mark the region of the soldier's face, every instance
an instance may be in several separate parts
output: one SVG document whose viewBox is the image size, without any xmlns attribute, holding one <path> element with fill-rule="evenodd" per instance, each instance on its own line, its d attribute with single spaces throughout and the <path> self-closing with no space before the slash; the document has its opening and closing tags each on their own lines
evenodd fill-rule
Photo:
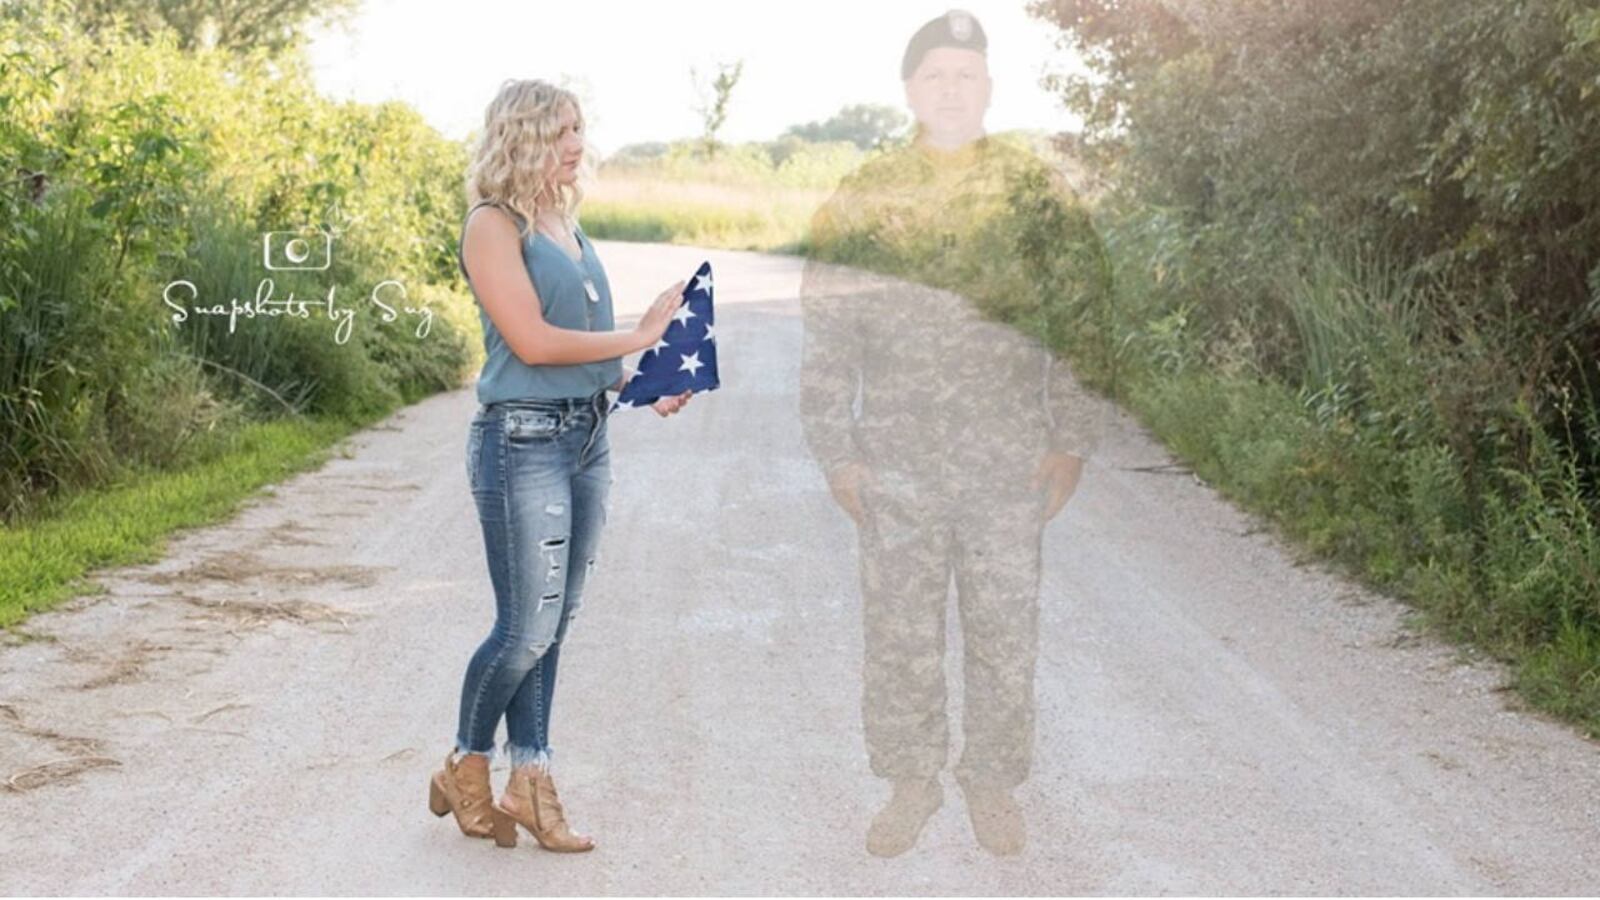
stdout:
<svg viewBox="0 0 1600 900">
<path fill-rule="evenodd" d="M 974 132 L 980 127 L 989 104 L 992 84 L 988 73 L 985 55 L 974 50 L 952 47 L 937 47 L 927 52 L 910 78 L 904 82 L 908 104 L 919 122 L 929 131 L 939 135 L 965 135 Z"/>
</svg>

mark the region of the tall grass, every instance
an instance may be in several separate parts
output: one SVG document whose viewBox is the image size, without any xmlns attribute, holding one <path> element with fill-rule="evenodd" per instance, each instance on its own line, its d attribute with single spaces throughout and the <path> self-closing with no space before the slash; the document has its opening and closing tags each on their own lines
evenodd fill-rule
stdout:
<svg viewBox="0 0 1600 900">
<path fill-rule="evenodd" d="M 358 416 L 399 403 L 397 388 L 382 381 L 370 357 L 358 351 L 362 346 L 355 328 L 366 328 L 367 321 L 353 322 L 354 349 L 334 343 L 334 324 L 320 308 L 308 318 L 239 319 L 231 324 L 227 316 L 194 315 L 168 326 L 189 355 L 209 362 L 229 394 L 258 417 L 314 412 Z M 337 288 L 347 267 L 339 266 L 326 272 L 264 271 L 261 265 L 262 234 L 230 217 L 209 210 L 201 213 L 195 239 L 183 257 L 184 279 L 193 285 L 198 304 L 250 302 L 269 289 L 274 300 L 310 300 L 314 309 L 321 303 L 330 284 Z M 176 295 L 181 306 L 191 306 L 187 289 Z M 161 312 L 171 320 L 171 314 L 163 304 Z"/>
<path fill-rule="evenodd" d="M 1330 240 L 1315 242 L 1300 265 L 1288 267 L 1281 290 L 1299 339 L 1303 384 L 1320 387 L 1362 378 L 1371 368 L 1389 360 L 1407 357 L 1422 335 L 1426 305 L 1418 275 L 1377 250 Z"/>
<path fill-rule="evenodd" d="M 88 211 L 90 199 L 82 190 L 62 189 L 40 206 L 17 194 L 14 181 L 0 192 L 12 226 L 0 244 L 0 375 L 0 427 L 6 435 L 0 467 L 0 514 L 13 515 L 34 495 L 63 485 L 102 478 L 112 466 L 104 441 L 107 410 L 130 398 L 137 375 L 152 359 L 151 347 L 132 323 L 131 310 L 116 300 L 128 282 L 112 274 L 112 249 L 105 231 Z"/>
</svg>

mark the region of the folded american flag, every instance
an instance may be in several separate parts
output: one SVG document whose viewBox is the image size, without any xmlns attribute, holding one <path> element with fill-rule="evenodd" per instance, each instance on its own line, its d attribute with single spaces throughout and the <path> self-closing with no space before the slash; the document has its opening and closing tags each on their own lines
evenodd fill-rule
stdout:
<svg viewBox="0 0 1600 900">
<path fill-rule="evenodd" d="M 612 409 L 647 406 L 663 396 L 673 396 L 689 390 L 699 393 L 720 387 L 714 331 L 713 286 L 710 262 L 705 260 L 685 288 L 685 298 L 661 339 L 641 355 L 635 375 L 627 382 Z"/>
</svg>

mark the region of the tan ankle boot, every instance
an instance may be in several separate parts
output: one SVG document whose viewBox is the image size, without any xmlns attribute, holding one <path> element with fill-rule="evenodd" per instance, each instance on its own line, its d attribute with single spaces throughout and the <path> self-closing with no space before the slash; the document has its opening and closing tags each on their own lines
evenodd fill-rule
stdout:
<svg viewBox="0 0 1600 900">
<path fill-rule="evenodd" d="M 572 831 L 566 822 L 563 807 L 557 796 L 552 777 L 548 771 L 534 766 L 513 767 L 507 790 L 523 813 L 515 812 L 497 803 L 496 808 L 526 828 L 544 849 L 559 852 L 581 852 L 592 850 L 595 845 L 593 838 Z"/>
<path fill-rule="evenodd" d="M 454 811 L 458 826 L 464 834 L 474 837 L 493 837 L 498 846 L 514 848 L 516 840 L 515 826 L 510 817 L 494 803 L 487 770 L 461 766 L 453 748 L 445 759 L 444 767 L 432 775 L 430 783 L 429 808 L 438 817 Z"/>
</svg>

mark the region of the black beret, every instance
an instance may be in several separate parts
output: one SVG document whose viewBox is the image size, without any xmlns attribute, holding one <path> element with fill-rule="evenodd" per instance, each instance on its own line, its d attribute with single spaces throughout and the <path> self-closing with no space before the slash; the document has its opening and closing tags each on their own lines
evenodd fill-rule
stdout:
<svg viewBox="0 0 1600 900">
<path fill-rule="evenodd" d="M 985 53 L 987 44 L 985 33 L 974 16 L 965 10 L 954 9 L 927 22 L 915 33 L 909 42 L 902 61 L 902 80 L 909 79 L 927 52 L 935 47 L 955 47 Z"/>
</svg>

